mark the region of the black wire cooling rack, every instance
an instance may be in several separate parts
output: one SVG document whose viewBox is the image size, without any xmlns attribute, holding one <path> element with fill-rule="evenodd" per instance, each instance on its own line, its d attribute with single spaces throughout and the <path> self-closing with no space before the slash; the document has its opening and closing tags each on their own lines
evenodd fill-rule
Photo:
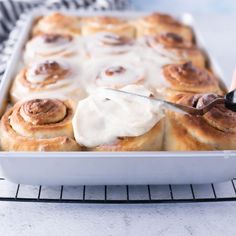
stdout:
<svg viewBox="0 0 236 236">
<path fill-rule="evenodd" d="M 236 201 L 236 195 L 235 180 L 222 183 L 198 185 L 142 185 L 138 186 L 134 185 L 124 186 L 56 186 L 52 187 L 44 186 L 34 186 L 15 184 L 8 181 L 3 178 L 0 178 L 0 201 L 38 202 L 69 203 L 81 203 L 120 204 L 165 203 L 176 203 L 201 202 Z"/>
</svg>

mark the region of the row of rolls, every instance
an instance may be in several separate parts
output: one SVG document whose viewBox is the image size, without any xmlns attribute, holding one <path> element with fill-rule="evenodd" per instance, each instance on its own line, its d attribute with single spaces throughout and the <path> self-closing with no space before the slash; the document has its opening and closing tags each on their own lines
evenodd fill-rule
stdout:
<svg viewBox="0 0 236 236">
<path fill-rule="evenodd" d="M 71 16 L 65 15 L 57 12 L 52 14 L 38 18 L 37 22 L 32 31 L 33 36 L 52 32 L 60 34 L 79 35 L 87 36 L 88 35 L 95 34 L 99 32 L 110 32 L 118 35 L 123 36 L 130 38 L 135 38 L 147 35 L 156 35 L 163 32 L 168 32 L 177 33 L 186 40 L 190 42 L 194 41 L 194 36 L 191 28 L 187 25 L 183 24 L 175 18 L 167 14 L 155 13 L 141 17 L 133 19 L 123 19 L 119 17 L 105 16 L 81 17 Z"/>
<path fill-rule="evenodd" d="M 163 98 L 173 102 L 198 108 L 210 102 L 217 97 L 223 96 L 226 91 L 219 80 L 209 68 L 207 59 L 204 53 L 196 44 L 192 29 L 170 16 L 157 13 L 138 19 L 130 21 L 107 16 L 79 18 L 58 13 L 54 13 L 38 19 L 32 30 L 31 36 L 23 51 L 21 68 L 13 81 L 9 94 L 10 101 L 9 106 L 2 118 L 0 131 L 1 149 L 7 151 L 156 151 L 160 150 L 177 151 L 200 150 L 224 150 L 236 148 L 236 113 L 229 110 L 222 104 L 217 105 L 203 116 L 194 116 L 183 114 L 167 109 L 163 103 L 155 103 L 149 100 L 126 94 L 118 93 L 111 89 L 117 89 L 150 97 Z"/>
</svg>

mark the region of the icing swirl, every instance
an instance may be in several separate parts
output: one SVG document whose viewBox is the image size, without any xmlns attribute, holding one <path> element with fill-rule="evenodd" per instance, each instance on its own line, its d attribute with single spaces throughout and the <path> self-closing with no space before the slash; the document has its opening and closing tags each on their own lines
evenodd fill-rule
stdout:
<svg viewBox="0 0 236 236">
<path fill-rule="evenodd" d="M 30 40 L 26 45 L 26 47 L 24 57 L 24 61 L 28 64 L 40 59 L 51 57 L 71 57 L 77 55 L 77 56 L 82 55 L 82 45 L 81 40 L 79 36 L 75 36 L 63 34 L 51 34 L 53 33 L 49 34 L 39 35 Z"/>
<path fill-rule="evenodd" d="M 29 70 L 25 71 L 25 75 L 23 79 L 22 77 L 23 82 L 25 82 L 26 86 L 32 87 L 31 86 L 32 83 L 33 87 L 37 86 L 47 86 L 47 85 L 56 83 L 58 80 L 65 79 L 65 77 L 69 75 L 69 67 L 65 62 L 63 63 L 58 61 L 52 60 L 46 60 L 46 61 L 34 64 L 33 65 Z"/>
<path fill-rule="evenodd" d="M 10 91 L 11 100 L 14 103 L 22 99 L 22 93 L 24 93 L 26 97 L 58 97 L 63 96 L 71 99 L 76 102 L 85 96 L 85 94 L 82 90 L 81 86 L 82 83 L 80 79 L 81 68 L 76 68 L 70 63 L 62 59 L 50 59 L 48 60 L 36 62 L 25 68 L 19 73 L 14 81 Z"/>
<path fill-rule="evenodd" d="M 101 32 L 92 36 L 88 36 L 86 42 L 87 49 L 90 56 L 111 55 L 123 54 L 128 52 L 132 50 L 134 45 L 134 41 L 124 36 L 122 36 L 115 34 L 107 32 Z"/>
<path fill-rule="evenodd" d="M 96 84 L 99 86 L 103 87 L 120 88 L 126 85 L 133 84 L 137 84 L 145 80 L 144 70 L 140 68 L 136 68 L 132 65 L 123 65 L 115 64 L 110 66 L 102 68 L 96 78 Z"/>
</svg>

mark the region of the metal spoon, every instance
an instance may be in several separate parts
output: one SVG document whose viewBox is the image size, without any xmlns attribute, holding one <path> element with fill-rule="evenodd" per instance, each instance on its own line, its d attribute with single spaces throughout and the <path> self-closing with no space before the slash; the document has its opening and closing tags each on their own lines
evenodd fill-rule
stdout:
<svg viewBox="0 0 236 236">
<path fill-rule="evenodd" d="M 166 105 L 168 109 L 173 110 L 178 112 L 182 112 L 187 113 L 193 115 L 203 115 L 213 108 L 216 104 L 225 104 L 226 107 L 231 110 L 235 112 L 236 112 L 236 89 L 228 93 L 223 97 L 221 98 L 217 98 L 205 106 L 204 106 L 200 108 L 196 108 L 189 106 L 187 106 L 170 102 L 162 99 L 151 97 L 144 96 L 142 95 L 115 89 L 107 88 L 109 90 L 125 94 L 133 95 L 137 96 L 154 101 L 155 102 L 161 102 Z"/>
<path fill-rule="evenodd" d="M 233 90 L 226 94 L 224 98 L 225 100 L 225 106 L 229 109 L 235 112 L 236 112 L 236 89 Z"/>
</svg>

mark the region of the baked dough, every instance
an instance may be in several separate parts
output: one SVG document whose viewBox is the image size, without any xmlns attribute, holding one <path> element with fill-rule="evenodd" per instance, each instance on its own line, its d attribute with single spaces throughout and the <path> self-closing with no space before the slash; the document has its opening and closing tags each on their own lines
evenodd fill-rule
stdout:
<svg viewBox="0 0 236 236">
<path fill-rule="evenodd" d="M 35 99 L 31 100 L 23 101 L 17 103 L 4 114 L 1 120 L 1 128 L 0 137 L 2 150 L 7 151 L 77 151 L 81 149 L 74 139 L 73 130 L 71 122 L 74 112 L 73 104 L 69 100 L 63 101 L 56 99 Z"/>
</svg>

